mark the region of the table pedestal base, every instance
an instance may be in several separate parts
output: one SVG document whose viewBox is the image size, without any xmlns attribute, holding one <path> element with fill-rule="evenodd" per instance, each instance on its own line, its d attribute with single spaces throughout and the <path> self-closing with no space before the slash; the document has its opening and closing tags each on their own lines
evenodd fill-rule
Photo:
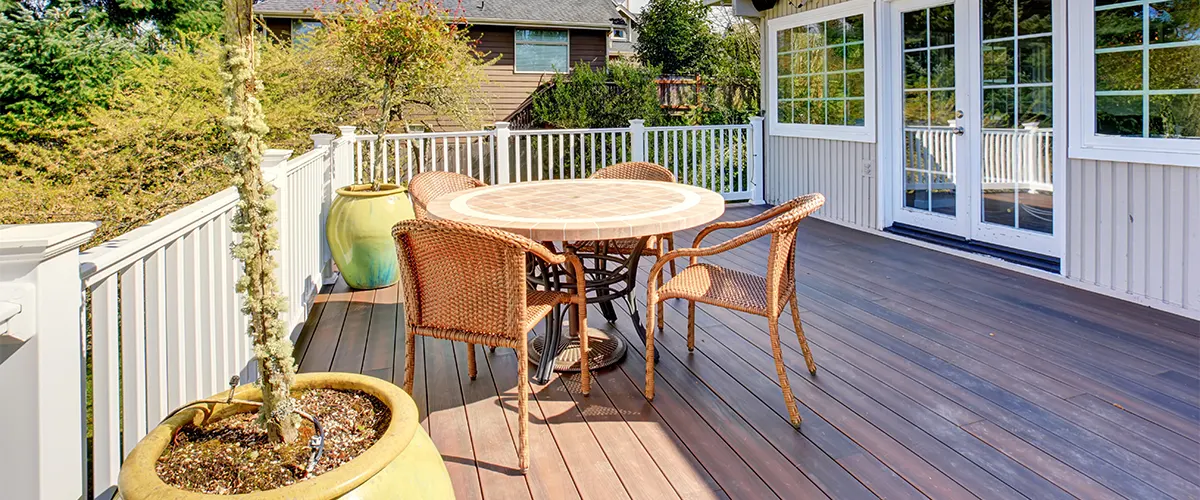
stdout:
<svg viewBox="0 0 1200 500">
<path fill-rule="evenodd" d="M 586 332 L 589 338 L 589 368 L 593 371 L 613 365 L 622 360 L 626 352 L 627 343 L 620 336 L 612 336 L 598 329 L 588 328 Z M 581 370 L 580 360 L 581 354 L 578 338 L 567 338 L 567 344 L 555 359 L 554 371 L 575 373 Z M 529 340 L 529 361 L 535 365 L 540 364 L 544 342 L 544 336 L 539 335 Z"/>
</svg>

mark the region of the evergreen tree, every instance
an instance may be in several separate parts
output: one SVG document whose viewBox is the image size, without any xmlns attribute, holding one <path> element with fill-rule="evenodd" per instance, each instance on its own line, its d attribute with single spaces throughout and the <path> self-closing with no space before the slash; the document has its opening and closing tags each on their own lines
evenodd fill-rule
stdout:
<svg viewBox="0 0 1200 500">
<path fill-rule="evenodd" d="M 708 21 L 709 8 L 699 0 L 651 0 L 642 12 L 638 24 L 638 41 L 635 48 L 638 58 L 647 65 L 660 67 L 664 74 L 709 74 L 714 67 L 713 54 L 717 41 Z"/>
</svg>

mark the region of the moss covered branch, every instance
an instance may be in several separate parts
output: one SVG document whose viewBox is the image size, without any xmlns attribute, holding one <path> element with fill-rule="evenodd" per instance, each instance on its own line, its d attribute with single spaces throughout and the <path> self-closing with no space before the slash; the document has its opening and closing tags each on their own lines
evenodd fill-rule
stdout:
<svg viewBox="0 0 1200 500">
<path fill-rule="evenodd" d="M 250 317 L 248 334 L 252 337 L 264 403 L 259 412 L 259 421 L 274 442 L 292 442 L 297 438 L 299 418 L 290 392 L 295 372 L 292 347 L 279 316 L 285 306 L 276 278 L 277 264 L 272 252 L 278 248 L 278 233 L 276 229 L 276 209 L 271 198 L 273 189 L 262 179 L 261 162 L 265 148 L 263 137 L 269 132 L 258 96 L 263 87 L 254 74 L 256 59 L 251 0 L 224 0 L 224 45 L 221 61 L 221 75 L 224 81 L 223 91 L 228 114 L 221 122 L 230 140 L 230 149 L 224 160 L 236 175 L 235 181 L 240 197 L 233 228 L 243 237 L 232 248 L 233 255 L 242 262 L 244 273 L 236 287 L 243 299 L 242 311 Z"/>
</svg>

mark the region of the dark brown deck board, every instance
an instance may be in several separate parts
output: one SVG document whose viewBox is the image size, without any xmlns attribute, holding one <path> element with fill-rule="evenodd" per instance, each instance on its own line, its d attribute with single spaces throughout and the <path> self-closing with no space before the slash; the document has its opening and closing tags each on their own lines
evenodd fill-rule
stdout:
<svg viewBox="0 0 1200 500">
<path fill-rule="evenodd" d="M 704 306 L 698 307 L 696 353 L 685 351 L 686 302 L 667 302 L 667 331 L 658 335 L 660 351 L 655 402 L 645 401 L 642 347 L 624 313 L 616 325 L 604 325 L 598 310 L 588 313 L 592 323 L 631 342 L 631 353 L 617 367 L 594 374 L 592 395 L 580 395 L 577 375 L 554 378 L 547 386 L 535 386 L 530 405 L 531 473 L 517 474 L 516 361 L 513 350 L 477 348 L 479 375 L 473 382 L 466 375 L 464 344 L 417 337 L 414 394 L 423 424 L 444 456 L 460 498 L 866 498 L 975 497 L 1196 498 L 1200 487 L 1200 322 L 816 220 L 801 225 L 797 266 L 801 313 L 820 372 L 811 378 L 804 367 L 788 312 L 779 321 L 789 375 L 805 421 L 800 433 L 789 426 L 767 342 L 765 319 Z M 401 384 L 405 367 L 404 314 L 398 287 L 353 293 L 342 281 L 323 288 L 297 342 L 296 357 L 302 371 L 359 371 Z M 714 263 L 761 273 L 765 265 L 765 239 L 710 259 Z M 731 208 L 723 219 L 736 220 L 759 212 L 759 208 Z M 679 245 L 690 244 L 696 230 L 677 232 Z M 733 235 L 721 231 L 705 241 L 713 244 Z M 644 310 L 644 288 L 636 296 Z"/>
</svg>

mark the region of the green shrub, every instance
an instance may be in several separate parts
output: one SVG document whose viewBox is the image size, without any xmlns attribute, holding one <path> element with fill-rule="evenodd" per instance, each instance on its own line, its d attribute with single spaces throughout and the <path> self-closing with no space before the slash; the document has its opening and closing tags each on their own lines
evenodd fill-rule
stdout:
<svg viewBox="0 0 1200 500">
<path fill-rule="evenodd" d="M 647 68 L 621 63 L 612 63 L 604 70 L 594 70 L 588 65 L 579 65 L 569 74 L 555 74 L 550 87 L 535 96 L 533 103 L 533 121 L 536 126 L 551 128 L 602 128 L 627 126 L 630 119 L 645 119 L 648 125 L 655 125 L 663 122 L 664 116 L 658 102 L 656 78 L 661 74 L 656 67 Z"/>
<path fill-rule="evenodd" d="M 76 110 L 91 105 L 104 105 L 112 96 L 112 82 L 131 64 L 135 55 L 134 44 L 99 24 L 96 12 L 76 7 L 59 8 L 52 7 L 39 13 L 18 4 L 0 11 L 0 136 L 24 140 L 37 140 L 37 130 L 54 121 L 66 122 L 57 126 L 68 126 L 78 118 Z"/>
<path fill-rule="evenodd" d="M 103 241 L 155 219 L 231 185 L 231 174 L 221 161 L 228 142 L 218 122 L 225 113 L 217 67 L 220 47 L 214 36 L 173 45 L 156 55 L 139 57 L 130 68 L 114 81 L 108 106 L 88 105 L 74 125 L 56 121 L 33 128 L 36 141 L 0 137 L 0 223 L 25 223 L 88 220 L 103 222 L 94 241 Z M 323 50 L 294 48 L 289 44 L 262 43 L 260 73 L 265 88 L 261 96 L 270 129 L 266 142 L 273 147 L 305 151 L 311 146 L 310 133 L 335 131 L 335 125 L 367 123 L 368 105 L 361 99 L 364 82 Z"/>
</svg>

